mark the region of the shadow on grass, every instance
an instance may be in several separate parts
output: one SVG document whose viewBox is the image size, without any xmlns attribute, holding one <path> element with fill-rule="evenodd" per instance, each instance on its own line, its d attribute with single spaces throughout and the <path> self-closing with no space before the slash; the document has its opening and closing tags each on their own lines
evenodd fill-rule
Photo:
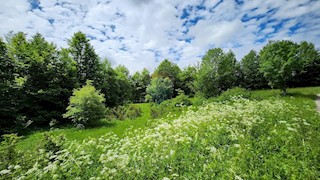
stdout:
<svg viewBox="0 0 320 180">
<path fill-rule="evenodd" d="M 313 100 L 317 100 L 315 99 L 320 98 L 316 95 L 312 94 L 304 94 L 298 93 L 294 92 L 296 93 L 287 93 L 288 96 L 292 96 L 298 98 L 307 98 Z"/>
<path fill-rule="evenodd" d="M 48 132 L 53 129 L 65 129 L 76 128 L 76 126 L 72 123 L 64 123 L 51 127 L 47 126 L 43 127 L 34 127 L 32 126 L 27 128 L 19 129 L 16 132 L 21 136 L 27 136 L 35 133 L 42 132 Z M 97 129 L 102 127 L 106 127 L 111 128 L 117 125 L 115 121 L 109 121 L 104 119 L 97 122 L 86 125 L 85 125 L 84 129 Z"/>
<path fill-rule="evenodd" d="M 110 128 L 115 126 L 116 124 L 116 122 L 114 121 L 101 120 L 101 121 L 96 122 L 85 126 L 85 129 L 90 129 L 97 128 L 106 127 Z"/>
</svg>

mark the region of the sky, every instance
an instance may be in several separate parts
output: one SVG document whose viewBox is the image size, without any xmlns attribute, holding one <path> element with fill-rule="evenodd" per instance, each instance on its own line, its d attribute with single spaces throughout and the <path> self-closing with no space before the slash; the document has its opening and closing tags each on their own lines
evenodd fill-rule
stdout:
<svg viewBox="0 0 320 180">
<path fill-rule="evenodd" d="M 314 43 L 316 47 L 320 48 L 320 0 L 220 0 L 0 0 L 0 36 L 3 37 L 11 31 L 16 32 L 23 31 L 30 37 L 39 31 L 48 41 L 55 43 L 59 47 L 68 47 L 67 41 L 76 32 L 81 31 L 86 34 L 101 59 L 107 58 L 113 66 L 124 65 L 133 73 L 141 70 L 145 67 L 152 71 L 157 67 L 162 60 L 167 59 L 177 64 L 182 68 L 199 63 L 201 59 L 209 49 L 218 47 L 227 52 L 231 49 L 235 54 L 238 61 L 252 49 L 258 51 L 270 40 L 291 40 L 297 42 L 306 41 Z"/>
</svg>

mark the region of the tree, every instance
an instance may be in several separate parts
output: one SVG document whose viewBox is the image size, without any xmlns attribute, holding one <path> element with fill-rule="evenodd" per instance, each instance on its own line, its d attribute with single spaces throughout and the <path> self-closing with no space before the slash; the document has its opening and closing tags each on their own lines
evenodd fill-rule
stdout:
<svg viewBox="0 0 320 180">
<path fill-rule="evenodd" d="M 76 32 L 70 40 L 68 40 L 69 47 L 69 51 L 71 55 L 71 56 L 77 63 L 77 77 L 80 85 L 81 85 L 85 84 L 86 80 L 93 80 L 94 85 L 98 85 L 96 83 L 97 81 L 98 83 L 101 71 L 100 65 L 101 65 L 98 55 L 95 52 L 93 46 L 90 44 L 89 39 L 87 39 L 85 34 L 81 32 Z"/>
<path fill-rule="evenodd" d="M 101 77 L 97 83 L 100 86 L 97 86 L 97 89 L 100 89 L 103 94 L 105 94 L 105 100 L 106 98 L 105 105 L 108 106 L 113 107 L 119 105 L 120 105 L 124 102 L 122 101 L 124 100 L 120 99 L 121 88 L 120 90 L 120 85 L 117 79 L 117 75 L 115 71 L 112 68 L 110 62 L 106 59 L 102 62 L 101 67 L 102 71 L 101 72 Z"/>
<path fill-rule="evenodd" d="M 129 70 L 124 66 L 122 65 L 120 65 L 115 68 L 116 77 L 116 81 L 118 85 L 119 89 L 117 94 L 121 105 L 122 104 L 129 102 L 132 98 L 132 88 L 130 80 Z"/>
<path fill-rule="evenodd" d="M 319 51 L 315 48 L 314 44 L 304 41 L 299 44 L 298 55 L 298 59 L 302 65 L 301 69 L 297 71 L 291 82 L 289 82 L 289 86 L 291 87 L 295 87 L 300 86 L 298 87 L 316 86 L 320 85 L 320 55 Z"/>
<path fill-rule="evenodd" d="M 177 91 L 174 90 L 178 90 L 180 88 L 179 83 L 180 85 L 180 81 L 178 76 L 181 71 L 178 65 L 169 61 L 169 60 L 166 59 L 162 61 L 156 69 L 152 76 L 152 77 L 163 78 L 168 78 L 172 81 L 173 85 L 173 94 L 174 98 L 177 94 Z"/>
<path fill-rule="evenodd" d="M 144 102 L 144 100 L 146 93 L 146 89 L 147 87 L 150 83 L 150 74 L 149 72 L 145 67 L 142 72 L 137 72 L 132 76 L 131 80 L 133 88 L 133 101 L 136 102 Z"/>
<path fill-rule="evenodd" d="M 224 91 L 236 85 L 237 79 L 237 64 L 235 56 L 232 52 L 224 53 L 221 48 L 215 48 L 209 50 L 203 58 L 201 63 L 197 74 L 195 80 L 195 86 L 198 92 L 202 95 L 206 97 L 210 97 L 215 96 Z"/>
<path fill-rule="evenodd" d="M 51 120 L 62 120 L 61 116 L 68 104 L 67 100 L 76 84 L 76 78 L 75 63 L 67 54 L 65 50 L 59 52 L 56 48 L 54 44 L 48 42 L 38 33 L 34 35 L 28 42 L 24 33 L 18 33 L 16 34 L 12 34 L 7 38 L 8 54 L 9 58 L 15 66 L 14 71 L 14 80 L 11 84 L 10 94 L 11 92 L 12 109 L 15 109 L 14 117 L 11 118 L 11 121 L 26 123 L 22 121 L 32 120 L 34 125 L 48 125 Z"/>
<path fill-rule="evenodd" d="M 104 103 L 105 99 L 103 94 L 96 90 L 94 86 L 92 86 L 92 82 L 88 80 L 86 83 L 86 85 L 79 89 L 74 89 L 73 94 L 70 98 L 69 106 L 67 107 L 67 111 L 63 116 L 64 118 L 68 118 L 72 120 L 76 125 L 89 125 L 94 123 L 105 117 L 105 113 L 106 109 Z"/>
<path fill-rule="evenodd" d="M 180 83 L 179 87 L 181 87 L 181 89 L 186 95 L 193 96 L 195 92 L 194 81 L 194 80 L 196 76 L 197 70 L 196 68 L 192 66 L 189 66 L 185 68 L 179 74 Z"/>
<path fill-rule="evenodd" d="M 299 61 L 298 54 L 299 45 L 289 40 L 283 40 L 281 41 L 271 41 L 265 46 L 263 48 L 260 52 L 260 70 L 264 75 L 264 76 L 268 81 L 270 86 L 274 88 L 278 88 L 282 90 L 283 95 L 286 95 L 286 89 L 288 88 L 288 84 L 293 78 L 298 71 L 300 71 L 303 63 Z"/>
<path fill-rule="evenodd" d="M 264 74 L 259 71 L 260 63 L 260 58 L 256 51 L 252 50 L 245 56 L 244 56 L 241 62 L 241 66 L 242 78 L 242 86 L 247 89 L 259 89 L 266 88 L 268 85 L 263 75 Z"/>
<path fill-rule="evenodd" d="M 172 97 L 173 92 L 173 88 L 172 81 L 168 78 L 154 78 L 151 80 L 151 84 L 146 88 L 147 95 L 151 96 L 153 102 L 160 103 L 163 101 Z"/>
<path fill-rule="evenodd" d="M 0 37 L 0 93 L 0 127 L 0 136 L 3 132 L 2 133 L 1 131 L 6 131 L 7 128 L 15 126 L 16 119 L 18 115 L 18 109 L 15 107 L 17 106 L 16 101 L 17 103 L 16 89 L 14 89 L 15 78 L 14 74 L 15 74 L 16 65 L 10 57 L 9 59 L 8 51 L 5 42 L 4 43 Z"/>
</svg>

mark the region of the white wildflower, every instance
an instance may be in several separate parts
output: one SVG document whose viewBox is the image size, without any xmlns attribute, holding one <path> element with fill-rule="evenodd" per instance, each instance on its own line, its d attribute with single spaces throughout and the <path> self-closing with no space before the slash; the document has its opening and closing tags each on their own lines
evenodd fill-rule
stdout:
<svg viewBox="0 0 320 180">
<path fill-rule="evenodd" d="M 10 174 L 12 172 L 10 170 L 6 169 L 0 171 L 0 175 Z"/>
</svg>

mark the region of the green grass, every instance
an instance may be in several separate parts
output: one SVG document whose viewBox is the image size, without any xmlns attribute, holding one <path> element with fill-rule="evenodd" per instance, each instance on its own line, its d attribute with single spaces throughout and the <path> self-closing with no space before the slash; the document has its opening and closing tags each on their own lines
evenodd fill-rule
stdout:
<svg viewBox="0 0 320 180">
<path fill-rule="evenodd" d="M 98 138 L 107 133 L 111 132 L 117 135 L 121 138 L 125 134 L 126 130 L 130 128 L 134 129 L 146 127 L 147 123 L 152 121 L 150 115 L 150 104 L 146 103 L 139 104 L 134 104 L 140 107 L 142 111 L 142 116 L 132 120 L 131 119 L 127 119 L 123 121 L 117 121 L 109 122 L 105 120 L 101 122 L 99 126 L 95 128 L 91 128 L 80 130 L 74 127 L 67 127 L 59 129 L 55 129 L 50 131 L 53 135 L 57 135 L 64 134 L 68 140 L 74 140 L 81 141 L 88 138 Z M 307 87 L 303 88 L 294 88 L 288 89 L 287 93 L 287 97 L 284 97 L 287 101 L 290 101 L 290 103 L 297 104 L 307 100 L 314 100 L 316 98 L 316 94 L 320 94 L 320 87 Z M 43 137 L 43 133 L 47 132 L 49 131 L 42 131 L 38 132 L 35 132 L 28 135 L 21 141 L 18 143 L 17 148 L 22 151 L 29 150 L 34 150 L 37 146 Z M 283 98 L 281 95 L 281 91 L 276 89 L 272 89 L 270 90 L 260 90 L 252 91 L 253 98 L 262 99 L 266 99 L 276 97 Z M 202 104 L 195 101 L 201 101 L 193 97 L 191 100 L 193 104 Z M 181 112 L 175 112 L 172 114 L 176 115 L 173 118 L 181 115 Z M 315 106 L 315 102 L 310 101 L 310 106 Z M 291 96 L 295 97 L 295 101 L 290 99 Z"/>
<path fill-rule="evenodd" d="M 88 138 L 98 138 L 107 133 L 111 132 L 121 137 L 123 136 L 127 129 L 132 128 L 132 129 L 143 128 L 148 124 L 148 120 L 150 120 L 150 103 L 142 103 L 140 104 L 134 104 L 139 107 L 140 107 L 143 115 L 135 119 L 128 119 L 121 121 L 115 121 L 109 122 L 105 120 L 102 120 L 98 127 L 85 129 L 84 130 L 80 130 L 74 127 L 69 127 L 58 129 L 54 129 L 49 132 L 53 135 L 57 135 L 64 134 L 67 140 L 74 140 L 81 141 Z M 28 135 L 21 141 L 17 145 L 18 150 L 23 150 L 21 151 L 30 150 L 34 150 L 43 138 L 43 133 L 47 132 L 49 131 L 44 131 L 40 132 L 35 132 Z"/>
<path fill-rule="evenodd" d="M 274 90 L 253 91 L 252 94 L 258 99 L 248 99 L 236 97 L 230 98 L 231 101 L 214 101 L 205 103 L 197 108 L 197 111 L 190 110 L 175 117 L 169 117 L 149 121 L 145 113 L 146 121 L 133 126 L 132 130 L 128 131 L 129 126 L 121 124 L 126 122 L 130 124 L 131 120 L 119 122 L 115 125 L 78 131 L 72 128 L 52 131 L 57 134 L 64 133 L 72 141 L 58 142 L 40 151 L 26 151 L 16 154 L 13 159 L 9 159 L 0 164 L 0 171 L 5 179 L 12 179 L 23 176 L 27 179 L 72 179 L 76 178 L 83 179 L 183 179 L 317 179 L 320 175 L 320 130 L 320 114 L 316 112 L 314 99 L 320 90 L 318 86 L 308 88 L 296 88 L 288 90 L 288 96 L 282 98 L 280 91 Z M 116 134 L 100 135 L 99 129 L 105 129 L 100 133 L 113 132 Z M 66 134 L 69 130 L 71 134 Z M 148 126 L 151 121 L 152 125 Z"/>
<path fill-rule="evenodd" d="M 316 95 L 319 94 L 320 94 L 320 87 L 303 87 L 301 88 L 289 88 L 287 91 L 287 96 L 299 97 L 303 98 L 316 99 Z M 253 96 L 258 97 L 262 99 L 264 99 L 277 96 L 281 96 L 281 91 L 278 89 L 272 89 L 270 90 L 258 90 L 252 91 Z"/>
</svg>

